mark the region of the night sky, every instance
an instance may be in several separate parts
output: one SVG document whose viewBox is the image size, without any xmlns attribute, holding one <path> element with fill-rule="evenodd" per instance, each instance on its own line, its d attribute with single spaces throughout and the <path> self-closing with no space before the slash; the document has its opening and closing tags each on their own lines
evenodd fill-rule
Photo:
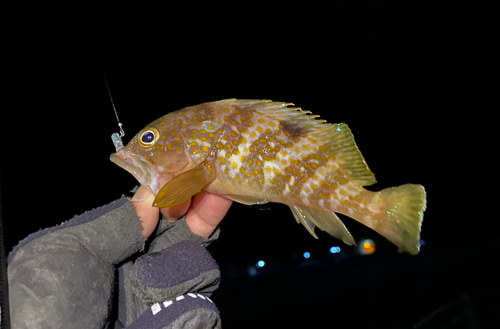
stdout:
<svg viewBox="0 0 500 329">
<path fill-rule="evenodd" d="M 493 140 L 499 114 L 492 101 L 492 36 L 489 9 L 460 6 L 386 5 L 318 6 L 311 4 L 254 6 L 246 2 L 236 6 L 215 5 L 92 7 L 21 7 L 2 10 L 2 73 L 0 133 L 2 205 L 7 251 L 31 232 L 61 223 L 75 215 L 110 202 L 126 194 L 137 184 L 131 175 L 108 160 L 114 148 L 109 135 L 119 130 L 102 76 L 106 75 L 128 141 L 145 125 L 164 114 L 188 106 L 226 98 L 267 99 L 290 102 L 333 123 L 347 122 L 365 159 L 379 182 L 368 189 L 376 190 L 408 183 L 424 184 L 429 199 L 421 236 L 425 243 L 418 257 L 396 253 L 396 248 L 379 235 L 351 219 L 340 216 L 357 241 L 366 238 L 375 240 L 378 250 L 371 256 L 358 256 L 356 250 L 320 231 L 316 240 L 295 220 L 287 206 L 274 204 L 261 210 L 235 204 L 222 223 L 222 235 L 209 249 L 222 268 L 222 285 L 214 297 L 226 328 L 286 326 L 290 328 L 322 323 L 330 327 L 409 328 L 433 311 L 466 294 L 473 300 L 481 322 L 492 307 L 497 275 L 494 271 L 500 251 L 493 188 Z M 332 255 L 327 250 L 338 245 L 342 253 Z M 254 267 L 258 260 L 266 260 L 263 269 Z M 306 261 L 302 255 L 306 250 L 312 254 Z"/>
</svg>

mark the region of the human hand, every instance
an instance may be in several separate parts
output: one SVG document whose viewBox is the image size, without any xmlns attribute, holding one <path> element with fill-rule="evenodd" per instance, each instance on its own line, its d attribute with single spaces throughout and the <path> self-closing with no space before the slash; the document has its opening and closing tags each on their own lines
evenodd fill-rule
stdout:
<svg viewBox="0 0 500 329">
<path fill-rule="evenodd" d="M 191 199 L 181 204 L 168 208 L 157 208 L 152 206 L 155 196 L 145 187 L 141 186 L 134 195 L 132 199 L 132 203 L 137 214 L 141 222 L 142 230 L 142 236 L 146 239 L 152 234 L 159 220 L 159 215 L 160 211 L 169 221 L 176 220 L 186 215 L 186 222 L 192 233 L 205 237 L 209 237 L 214 231 L 226 214 L 232 203 L 232 201 L 221 196 L 215 195 L 203 190 Z"/>
</svg>

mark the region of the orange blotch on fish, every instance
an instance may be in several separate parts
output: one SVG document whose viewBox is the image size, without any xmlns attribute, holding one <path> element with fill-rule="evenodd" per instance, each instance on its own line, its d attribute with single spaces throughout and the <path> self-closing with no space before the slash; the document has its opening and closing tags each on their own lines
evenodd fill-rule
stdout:
<svg viewBox="0 0 500 329">
<path fill-rule="evenodd" d="M 265 183 L 265 178 L 262 178 L 258 181 L 260 181 L 260 183 L 264 185 Z"/>
<path fill-rule="evenodd" d="M 180 124 L 183 122 L 179 119 L 178 118 L 175 122 L 175 124 L 179 125 Z"/>
<path fill-rule="evenodd" d="M 253 127 L 255 125 L 254 122 L 250 121 L 250 123 L 249 121 L 247 125 L 250 127 Z"/>
<path fill-rule="evenodd" d="M 194 154 L 198 154 L 199 153 L 199 149 L 193 149 L 192 152 Z"/>
<path fill-rule="evenodd" d="M 241 167 L 240 170 L 240 171 L 243 175 L 246 171 L 246 168 L 245 167 Z"/>
<path fill-rule="evenodd" d="M 161 126 L 165 125 L 165 122 L 160 122 L 159 126 L 160 125 Z"/>
<path fill-rule="evenodd" d="M 162 128 L 162 132 L 166 132 L 167 130 L 167 128 Z"/>
<path fill-rule="evenodd" d="M 211 149 L 207 146 L 203 146 L 202 149 L 203 152 L 207 152 Z"/>
<path fill-rule="evenodd" d="M 208 137 L 209 135 L 209 138 L 214 138 L 215 136 L 215 134 L 213 133 L 209 133 Z"/>
<path fill-rule="evenodd" d="M 228 116 L 224 116 L 223 119 L 226 123 L 227 122 L 230 120 L 230 117 Z"/>
<path fill-rule="evenodd" d="M 174 146 L 170 143 L 168 144 L 167 145 L 167 150 L 171 150 L 173 147 Z"/>
<path fill-rule="evenodd" d="M 213 125 L 209 125 L 207 128 L 207 129 L 212 130 L 214 129 L 214 126 Z"/>
<path fill-rule="evenodd" d="M 261 144 L 266 144 L 267 142 L 268 141 L 264 138 L 260 138 L 259 140 Z"/>
<path fill-rule="evenodd" d="M 304 144 L 306 145 L 302 145 L 302 150 L 306 150 L 307 151 L 311 149 L 310 145 Z"/>
<path fill-rule="evenodd" d="M 281 131 L 279 130 L 277 130 L 274 132 L 276 136 L 280 136 L 281 135 Z"/>
<path fill-rule="evenodd" d="M 219 159 L 220 163 L 224 164 L 225 162 L 226 164 L 226 159 L 224 157 L 220 157 Z"/>
<path fill-rule="evenodd" d="M 229 113 L 230 110 L 227 108 L 225 108 L 224 111 L 225 113 Z"/>
<path fill-rule="evenodd" d="M 206 137 L 202 137 L 201 136 L 200 141 L 206 142 L 208 139 Z"/>
<path fill-rule="evenodd" d="M 165 134 L 164 136 L 163 134 L 161 137 L 162 140 L 165 140 L 166 138 Z"/>
</svg>

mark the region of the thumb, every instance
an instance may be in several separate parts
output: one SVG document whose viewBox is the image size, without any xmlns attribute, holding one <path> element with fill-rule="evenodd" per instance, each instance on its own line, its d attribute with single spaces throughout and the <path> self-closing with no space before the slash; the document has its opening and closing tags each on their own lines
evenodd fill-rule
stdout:
<svg viewBox="0 0 500 329">
<path fill-rule="evenodd" d="M 159 220 L 159 208 L 152 206 L 153 202 L 155 198 L 154 194 L 145 187 L 141 186 L 136 192 L 131 200 L 131 202 L 141 223 L 142 229 L 142 236 L 146 239 L 151 235 L 156 227 Z"/>
</svg>

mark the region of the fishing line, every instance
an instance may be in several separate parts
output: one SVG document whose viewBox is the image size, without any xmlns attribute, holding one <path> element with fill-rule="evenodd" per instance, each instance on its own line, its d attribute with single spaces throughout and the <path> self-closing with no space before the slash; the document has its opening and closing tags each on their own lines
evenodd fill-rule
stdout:
<svg viewBox="0 0 500 329">
<path fill-rule="evenodd" d="M 119 119 L 117 112 L 107 79 L 102 66 L 100 59 L 96 51 L 97 47 L 97 44 L 94 38 L 94 34 L 91 30 L 89 21 L 85 12 L 85 10 L 80 10 L 80 18 L 82 22 L 82 25 L 87 32 L 88 40 L 91 46 L 90 49 L 92 49 L 95 58 L 102 73 L 102 74 L 110 100 L 113 109 L 118 123 L 119 129 L 119 133 L 114 133 L 110 136 L 117 152 L 124 147 L 123 142 L 121 137 L 125 137 L 125 133 L 122 124 Z"/>
<path fill-rule="evenodd" d="M 113 133 L 111 136 L 112 141 L 115 147 L 116 153 L 124 147 L 123 142 L 121 137 L 125 136 L 125 133 L 123 129 L 122 124 L 119 119 L 115 105 L 112 96 L 108 83 L 107 79 L 104 73 L 105 72 L 102 73 L 104 80 L 105 84 L 110 98 L 111 104 L 113 108 L 116 118 L 118 122 L 118 125 L 120 129 L 120 133 Z"/>
</svg>

